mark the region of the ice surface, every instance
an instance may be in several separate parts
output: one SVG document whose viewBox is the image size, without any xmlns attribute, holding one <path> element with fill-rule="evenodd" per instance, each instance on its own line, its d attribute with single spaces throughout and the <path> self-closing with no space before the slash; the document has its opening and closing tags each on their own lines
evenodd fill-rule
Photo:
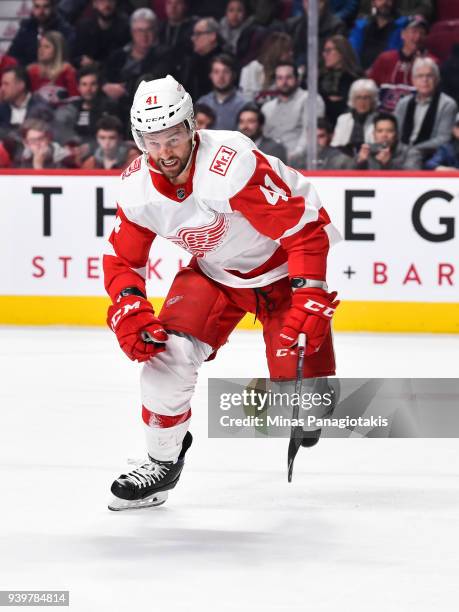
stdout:
<svg viewBox="0 0 459 612">
<path fill-rule="evenodd" d="M 139 407 L 138 367 L 123 356 L 109 331 L 84 329 L 6 328 L 0 329 L 1 388 L 0 464 L 2 479 L 0 534 L 0 589 L 70 589 L 72 611 L 277 611 L 453 611 L 457 611 L 459 562 L 459 449 L 458 440 L 322 440 L 315 449 L 299 451 L 292 485 L 286 479 L 286 440 L 211 440 L 207 438 L 206 378 L 210 376 L 263 376 L 267 374 L 260 334 L 237 331 L 215 361 L 203 366 L 193 406 L 194 414 L 192 430 L 195 438 L 182 479 L 164 507 L 115 514 L 106 509 L 111 481 L 125 466 L 126 457 L 142 457 L 144 449 Z M 458 373 L 459 336 L 340 334 L 335 337 L 339 376 L 455 377 Z"/>
</svg>

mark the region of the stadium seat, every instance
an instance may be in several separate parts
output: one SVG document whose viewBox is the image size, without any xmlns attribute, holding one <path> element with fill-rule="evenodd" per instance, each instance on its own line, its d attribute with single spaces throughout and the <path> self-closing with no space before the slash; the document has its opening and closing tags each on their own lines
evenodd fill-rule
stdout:
<svg viewBox="0 0 459 612">
<path fill-rule="evenodd" d="M 282 21 L 286 20 L 292 16 L 292 12 L 293 0 L 282 0 L 280 10 L 280 14 L 279 16 Z"/>
<path fill-rule="evenodd" d="M 450 20 L 455 19 L 459 19 L 459 2 L 456 0 L 437 0 L 436 5 L 436 17 L 438 21 Z"/>
<path fill-rule="evenodd" d="M 427 37 L 426 42 L 426 46 L 429 51 L 443 62 L 450 54 L 452 46 L 459 43 L 459 19 L 438 22 L 433 25 L 431 31 Z"/>
</svg>

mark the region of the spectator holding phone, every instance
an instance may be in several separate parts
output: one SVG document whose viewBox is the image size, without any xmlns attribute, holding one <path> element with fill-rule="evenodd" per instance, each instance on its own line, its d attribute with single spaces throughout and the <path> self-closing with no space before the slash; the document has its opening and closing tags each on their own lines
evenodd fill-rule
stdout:
<svg viewBox="0 0 459 612">
<path fill-rule="evenodd" d="M 414 170 L 421 169 L 422 165 L 421 153 L 416 148 L 410 147 L 399 142 L 397 122 L 394 116 L 388 113 L 382 112 L 374 117 L 374 132 L 373 136 L 374 140 L 373 144 L 363 143 L 356 157 L 356 168 L 360 170 Z"/>
</svg>

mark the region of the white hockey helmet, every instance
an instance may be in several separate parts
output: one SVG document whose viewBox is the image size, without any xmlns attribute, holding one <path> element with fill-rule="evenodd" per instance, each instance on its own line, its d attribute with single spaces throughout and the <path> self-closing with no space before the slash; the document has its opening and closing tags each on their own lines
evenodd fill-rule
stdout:
<svg viewBox="0 0 459 612">
<path fill-rule="evenodd" d="M 191 97 L 185 90 L 170 74 L 164 78 L 141 82 L 136 91 L 130 113 L 132 134 L 137 145 L 142 151 L 147 152 L 142 134 L 160 131 L 184 122 L 193 135 L 195 128 L 193 105 Z"/>
</svg>

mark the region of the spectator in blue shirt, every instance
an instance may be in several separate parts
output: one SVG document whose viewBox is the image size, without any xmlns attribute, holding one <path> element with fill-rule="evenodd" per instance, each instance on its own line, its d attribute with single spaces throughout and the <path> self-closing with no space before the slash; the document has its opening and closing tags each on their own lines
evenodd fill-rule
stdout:
<svg viewBox="0 0 459 612">
<path fill-rule="evenodd" d="M 372 16 L 368 18 L 357 19 L 349 37 L 351 43 L 360 60 L 361 66 L 365 69 L 369 68 L 373 63 L 379 54 L 386 50 L 395 49 L 401 49 L 402 45 L 401 33 L 408 21 L 408 17 L 404 16 L 400 17 L 396 10 L 396 0 L 372 0 Z"/>
</svg>

